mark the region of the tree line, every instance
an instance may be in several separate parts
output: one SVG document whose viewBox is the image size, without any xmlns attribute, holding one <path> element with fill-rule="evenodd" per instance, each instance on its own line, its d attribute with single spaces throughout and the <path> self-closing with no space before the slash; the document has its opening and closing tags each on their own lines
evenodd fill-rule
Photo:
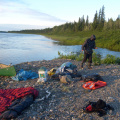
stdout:
<svg viewBox="0 0 120 120">
<path fill-rule="evenodd" d="M 105 20 L 105 8 L 103 5 L 102 8 L 101 7 L 98 13 L 97 10 L 94 16 L 92 24 L 90 21 L 89 23 L 89 18 L 88 14 L 85 21 L 84 15 L 80 18 L 79 16 L 78 22 L 74 21 L 75 22 L 69 22 L 68 24 L 68 22 L 64 24 L 57 26 L 52 27 L 54 28 L 48 28 L 36 30 L 35 29 L 31 30 L 22 30 L 18 32 L 27 33 L 36 33 L 40 34 L 38 33 L 45 34 L 59 33 L 74 32 L 85 31 L 96 30 L 101 31 L 105 30 L 109 30 L 120 29 L 120 16 L 119 14 L 116 20 L 111 19 L 113 18 L 108 19 L 108 21 Z"/>
</svg>

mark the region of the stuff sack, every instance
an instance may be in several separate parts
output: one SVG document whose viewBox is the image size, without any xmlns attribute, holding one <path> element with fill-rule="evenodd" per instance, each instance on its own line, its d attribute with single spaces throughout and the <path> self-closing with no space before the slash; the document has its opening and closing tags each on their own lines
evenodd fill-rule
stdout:
<svg viewBox="0 0 120 120">
<path fill-rule="evenodd" d="M 98 80 L 100 81 L 95 82 L 93 81 L 89 81 L 84 84 L 83 83 L 83 88 L 86 89 L 91 89 L 92 90 L 100 88 L 106 86 L 108 84 L 106 82 L 102 81 Z"/>
<path fill-rule="evenodd" d="M 72 77 L 69 75 L 65 75 L 63 76 L 59 75 L 60 82 L 65 83 L 69 83 L 73 81 Z"/>
<path fill-rule="evenodd" d="M 95 74 L 91 74 L 83 75 L 82 78 L 84 82 L 92 81 L 96 81 L 95 82 L 99 80 L 103 80 L 101 76 L 97 73 L 93 73 Z"/>
<path fill-rule="evenodd" d="M 78 67 L 70 62 L 66 62 L 62 64 L 61 67 L 62 68 L 67 68 L 65 69 L 70 68 L 73 70 L 77 68 Z"/>
<path fill-rule="evenodd" d="M 46 73 L 50 76 L 54 75 L 57 69 L 55 68 L 53 68 Z"/>
</svg>

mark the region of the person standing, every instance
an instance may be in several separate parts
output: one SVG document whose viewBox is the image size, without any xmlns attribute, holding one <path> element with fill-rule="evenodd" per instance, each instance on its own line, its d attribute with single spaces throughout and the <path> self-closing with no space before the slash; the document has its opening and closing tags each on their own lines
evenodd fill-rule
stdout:
<svg viewBox="0 0 120 120">
<path fill-rule="evenodd" d="M 91 37 L 86 40 L 82 46 L 82 51 L 84 51 L 84 57 L 81 63 L 81 67 L 83 70 L 83 65 L 87 60 L 88 58 L 88 69 L 92 69 L 91 65 L 92 63 L 92 56 L 93 50 L 91 49 L 97 49 L 97 47 L 95 45 L 96 36 L 94 35 L 91 36 Z"/>
</svg>

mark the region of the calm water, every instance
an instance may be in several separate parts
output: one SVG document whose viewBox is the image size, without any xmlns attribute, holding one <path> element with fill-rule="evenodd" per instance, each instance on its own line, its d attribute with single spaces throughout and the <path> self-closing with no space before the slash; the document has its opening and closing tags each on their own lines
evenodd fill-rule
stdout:
<svg viewBox="0 0 120 120">
<path fill-rule="evenodd" d="M 40 35 L 29 34 L 25 34 L 7 33 L 0 33 L 0 63 L 7 64 L 8 64 L 12 63 L 13 65 L 16 64 L 23 62 L 37 61 L 40 60 L 50 60 L 58 57 L 58 51 L 64 54 L 67 54 L 73 52 L 79 52 L 81 49 L 81 45 L 68 46 L 55 44 L 55 41 L 52 40 Z M 101 54 L 103 58 L 108 54 L 114 55 L 118 57 L 120 57 L 120 52 L 116 52 L 105 49 L 99 48 L 96 50 L 95 50 L 96 52 Z"/>
</svg>

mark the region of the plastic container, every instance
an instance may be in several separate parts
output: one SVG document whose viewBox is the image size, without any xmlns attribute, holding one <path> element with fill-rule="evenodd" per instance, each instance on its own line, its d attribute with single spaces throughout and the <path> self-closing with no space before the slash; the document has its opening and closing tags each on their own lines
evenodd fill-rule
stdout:
<svg viewBox="0 0 120 120">
<path fill-rule="evenodd" d="M 47 71 L 48 72 L 46 69 L 39 69 L 38 72 L 39 78 L 37 82 L 46 82 L 48 77 Z"/>
</svg>

